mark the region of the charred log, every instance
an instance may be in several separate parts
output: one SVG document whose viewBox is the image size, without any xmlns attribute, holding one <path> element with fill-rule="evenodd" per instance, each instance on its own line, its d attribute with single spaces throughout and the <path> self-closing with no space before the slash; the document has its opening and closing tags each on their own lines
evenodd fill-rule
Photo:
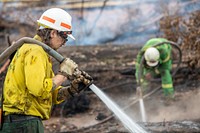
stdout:
<svg viewBox="0 0 200 133">
<path fill-rule="evenodd" d="M 200 130 L 200 122 L 198 121 L 190 121 L 184 120 L 186 121 L 175 121 L 165 122 L 149 123 L 151 122 L 147 123 L 144 124 L 146 128 L 148 128 L 151 132 L 156 133 L 184 133 L 199 132 Z"/>
</svg>

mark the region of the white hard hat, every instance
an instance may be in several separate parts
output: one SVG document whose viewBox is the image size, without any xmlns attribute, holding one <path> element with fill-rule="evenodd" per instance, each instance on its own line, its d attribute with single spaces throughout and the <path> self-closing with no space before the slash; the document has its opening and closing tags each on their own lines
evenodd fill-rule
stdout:
<svg viewBox="0 0 200 133">
<path fill-rule="evenodd" d="M 159 61 L 158 61 L 160 57 L 160 53 L 159 52 L 156 48 L 152 47 L 149 48 L 145 51 L 144 55 L 147 65 L 152 66 L 152 67 L 157 65 Z"/>
<path fill-rule="evenodd" d="M 72 26 L 71 24 L 72 18 L 65 10 L 58 8 L 52 8 L 47 10 L 42 14 L 42 15 L 39 20 L 37 20 L 39 26 L 41 26 L 45 28 L 50 28 L 60 31 L 68 31 L 70 33 L 71 29 L 72 31 Z M 73 34 L 68 34 L 68 36 L 74 40 L 76 39 L 71 35 Z"/>
</svg>

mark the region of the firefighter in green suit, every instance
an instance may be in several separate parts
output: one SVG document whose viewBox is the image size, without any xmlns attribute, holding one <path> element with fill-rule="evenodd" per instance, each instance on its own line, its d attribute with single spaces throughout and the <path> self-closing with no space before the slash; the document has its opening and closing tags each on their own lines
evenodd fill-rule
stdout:
<svg viewBox="0 0 200 133">
<path fill-rule="evenodd" d="M 150 78 L 160 75 L 161 76 L 162 86 L 163 91 L 165 96 L 168 97 L 173 97 L 174 95 L 174 91 L 172 77 L 170 72 L 172 68 L 171 52 L 172 48 L 170 44 L 165 43 L 160 45 L 154 46 L 153 45 L 164 42 L 165 42 L 169 41 L 163 38 L 153 38 L 149 40 L 145 44 L 140 51 L 137 56 L 136 63 L 136 72 L 135 74 L 137 82 L 138 84 L 140 78 L 140 85 L 144 86 L 143 87 L 149 83 L 146 81 L 150 80 Z M 140 67 L 140 63 L 142 59 L 142 58 L 144 55 L 144 59 L 141 66 L 143 67 L 141 69 Z M 139 73 L 140 69 L 141 71 L 141 76 Z"/>
</svg>

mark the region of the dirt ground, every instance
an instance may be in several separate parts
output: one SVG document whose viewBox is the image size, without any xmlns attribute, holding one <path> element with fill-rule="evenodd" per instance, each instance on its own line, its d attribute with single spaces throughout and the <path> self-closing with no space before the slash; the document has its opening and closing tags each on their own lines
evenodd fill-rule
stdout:
<svg viewBox="0 0 200 133">
<path fill-rule="evenodd" d="M 170 132 L 170 130 L 158 130 L 158 128 L 153 128 L 147 123 L 160 123 L 175 122 L 179 121 L 182 122 L 187 120 L 192 122 L 199 121 L 200 112 L 200 108 L 198 105 L 200 97 L 200 89 L 198 81 L 198 74 L 194 74 L 191 70 L 181 68 L 173 78 L 174 79 L 175 93 L 175 100 L 166 105 L 164 98 L 163 100 L 162 90 L 158 89 L 154 94 L 145 97 L 148 93 L 144 94 L 144 104 L 146 115 L 146 122 L 143 122 L 140 112 L 139 102 L 134 102 L 137 100 L 135 95 L 136 85 L 134 74 L 135 70 L 134 71 L 135 58 L 139 47 L 131 45 L 113 46 L 115 45 L 104 45 L 98 46 L 66 46 L 58 50 L 63 56 L 71 58 L 78 63 L 79 69 L 84 70 L 90 74 L 94 79 L 94 84 L 97 86 L 129 116 L 133 121 L 137 123 L 148 132 L 161 132 L 166 131 Z M 78 103 L 83 99 L 89 102 L 84 103 L 87 107 L 76 105 L 77 108 L 73 108 L 74 112 L 64 110 L 69 107 L 70 102 L 68 101 L 58 106 L 54 107 L 51 119 L 49 120 L 43 121 L 46 133 L 92 133 L 96 132 L 101 133 L 128 133 L 129 131 L 124 127 L 122 122 L 116 117 L 111 115 L 113 114 L 104 103 L 99 99 L 100 98 L 89 89 L 82 94 L 84 99 L 77 96 L 74 101 Z M 151 92 L 160 87 L 160 82 L 156 81 L 155 83 L 153 80 L 148 92 Z M 193 129 L 181 127 L 180 132 L 191 132 Z M 54 67 L 55 71 L 58 63 L 54 61 Z M 200 128 L 196 128 L 194 132 L 200 132 Z M 80 110 L 81 106 L 85 109 Z M 199 125 L 199 122 L 195 123 Z M 170 127 L 163 127 L 166 128 Z"/>
</svg>

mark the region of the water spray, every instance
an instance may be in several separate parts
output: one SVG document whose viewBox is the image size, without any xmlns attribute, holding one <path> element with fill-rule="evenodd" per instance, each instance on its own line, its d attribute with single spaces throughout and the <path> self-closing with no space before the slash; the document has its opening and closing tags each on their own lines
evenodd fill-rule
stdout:
<svg viewBox="0 0 200 133">
<path fill-rule="evenodd" d="M 144 103 L 142 91 L 143 91 L 141 87 L 141 79 L 142 69 L 141 69 L 143 65 L 144 56 L 142 56 L 142 58 L 140 62 L 139 73 L 138 77 L 139 81 L 138 83 L 139 85 L 136 90 L 137 97 L 139 100 L 140 110 L 142 118 L 142 121 L 145 122 L 146 122 L 146 115 Z"/>
<path fill-rule="evenodd" d="M 119 107 L 107 96 L 98 88 L 93 84 L 88 87 L 104 102 L 107 106 L 118 118 L 128 130 L 132 133 L 147 133 L 143 128 L 136 123 L 128 116 L 119 108 L 121 107 Z"/>
<path fill-rule="evenodd" d="M 146 113 L 144 103 L 142 89 L 141 87 L 137 87 L 136 93 L 137 97 L 139 100 L 140 110 L 142 118 L 142 121 L 145 122 L 146 122 Z"/>
<path fill-rule="evenodd" d="M 129 117 L 107 96 L 97 87 L 93 84 L 92 84 L 88 87 L 107 105 L 107 106 L 117 117 L 123 124 L 131 133 L 147 133 L 143 128 L 136 123 Z M 59 63 L 63 62 L 65 58 L 57 52 L 45 44 L 32 38 L 26 37 L 24 37 L 22 38 L 14 43 L 14 44 L 6 49 L 0 56 L 0 63 L 4 60 L 6 59 L 14 52 L 25 43 L 38 44 L 36 45 L 42 46 L 45 51 L 50 55 L 55 58 Z"/>
</svg>

